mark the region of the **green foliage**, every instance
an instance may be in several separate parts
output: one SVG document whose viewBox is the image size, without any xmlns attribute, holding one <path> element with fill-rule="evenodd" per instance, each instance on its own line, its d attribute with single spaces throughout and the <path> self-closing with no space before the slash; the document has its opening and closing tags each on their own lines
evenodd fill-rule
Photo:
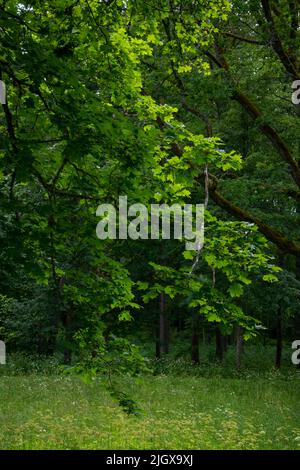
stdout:
<svg viewBox="0 0 300 470">
<path fill-rule="evenodd" d="M 112 398 L 116 400 L 118 404 L 124 412 L 128 415 L 133 415 L 137 417 L 139 417 L 140 416 L 142 411 L 139 406 L 137 402 L 134 400 L 127 394 L 122 391 L 119 390 L 114 386 L 113 385 L 108 389 Z"/>
<path fill-rule="evenodd" d="M 137 347 L 124 338 L 119 338 L 113 335 L 106 337 L 101 332 L 97 331 L 93 333 L 87 329 L 79 331 L 76 335 L 80 350 L 80 363 L 71 369 L 86 379 L 90 380 L 98 374 L 107 375 L 109 380 L 115 374 L 127 374 L 132 376 L 136 376 L 142 372 L 147 370 L 145 359 L 141 356 Z"/>
<path fill-rule="evenodd" d="M 21 3 L 10 0 L 0 7 L 0 77 L 7 86 L 7 101 L 0 114 L 0 333 L 10 350 L 50 355 L 57 353 L 69 364 L 76 362 L 73 371 L 87 379 L 125 374 L 136 376 L 148 367 L 132 339 L 142 323 L 152 335 L 158 318 L 156 300 L 162 293 L 167 299 L 166 309 L 175 312 L 190 328 L 195 315 L 207 330 L 219 328 L 223 334 L 232 334 L 235 326 L 243 326 L 245 340 L 255 336 L 257 325 L 265 324 L 273 337 L 278 329 L 275 318 L 279 310 L 288 338 L 298 327 L 297 312 L 299 295 L 298 260 L 290 259 L 285 253 L 296 254 L 299 237 L 299 197 L 293 176 L 299 164 L 291 165 L 299 146 L 294 134 L 298 117 L 287 104 L 291 91 L 285 80 L 291 64 L 298 68 L 299 33 L 293 30 L 295 16 L 286 0 L 279 2 L 273 22 L 268 20 L 257 2 L 214 0 L 207 2 L 174 0 L 132 1 L 25 1 Z M 205 244 L 199 255 L 185 251 L 180 242 L 157 242 L 97 240 L 95 232 L 97 205 L 104 202 L 116 204 L 119 196 L 127 194 L 129 204 L 139 201 L 147 206 L 155 202 L 191 204 L 207 201 Z M 125 411 L 134 413 L 134 400 L 118 391 L 116 397 Z M 271 26 L 275 29 L 289 60 L 288 65 L 277 50 Z M 268 243 L 261 233 L 278 246 L 281 252 Z M 238 217 L 242 222 L 231 221 L 227 213 Z M 246 101 L 248 109 L 238 107 Z"/>
<path fill-rule="evenodd" d="M 148 288 L 148 283 L 138 282 L 138 289 L 147 291 L 143 296 L 144 302 L 148 302 L 162 293 L 166 294 L 170 299 L 181 299 L 181 302 L 187 302 L 189 308 L 203 315 L 207 321 L 221 324 L 229 333 L 234 325 L 241 325 L 246 329 L 245 340 L 256 334 L 255 324 L 259 323 L 257 319 L 244 313 L 240 306 L 234 303 L 232 299 L 239 298 L 243 295 L 245 287 L 249 285 L 258 277 L 262 277 L 264 281 L 273 282 L 278 280 L 274 273 L 281 270 L 272 264 L 273 257 L 267 254 L 267 241 L 257 232 L 257 228 L 246 223 L 228 222 L 222 222 L 207 212 L 206 217 L 206 240 L 195 269 L 191 268 L 191 252 L 184 252 L 183 256 L 186 261 L 176 268 L 150 263 L 155 271 L 156 282 Z"/>
</svg>

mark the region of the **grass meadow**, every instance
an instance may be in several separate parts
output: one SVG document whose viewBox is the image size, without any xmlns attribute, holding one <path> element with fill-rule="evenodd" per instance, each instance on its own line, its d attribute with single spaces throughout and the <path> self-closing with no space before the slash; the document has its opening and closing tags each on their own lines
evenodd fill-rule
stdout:
<svg viewBox="0 0 300 470">
<path fill-rule="evenodd" d="M 260 375 L 250 366 L 238 374 L 223 365 L 203 366 L 196 369 L 181 361 L 171 361 L 157 364 L 152 373 L 135 380 L 118 378 L 119 384 L 138 404 L 141 411 L 137 416 L 125 414 L 107 391 L 100 377 L 87 384 L 77 377 L 65 374 L 48 364 L 46 372 L 40 364 L 22 371 L 16 363 L 1 368 L 0 383 L 0 449 L 242 449 L 300 449 L 300 373 L 288 369 L 280 373 L 271 369 Z"/>
</svg>

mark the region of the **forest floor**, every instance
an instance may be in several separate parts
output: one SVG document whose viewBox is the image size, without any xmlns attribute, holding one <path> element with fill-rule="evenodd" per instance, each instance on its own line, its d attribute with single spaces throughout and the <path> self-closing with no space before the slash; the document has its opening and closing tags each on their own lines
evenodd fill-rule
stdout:
<svg viewBox="0 0 300 470">
<path fill-rule="evenodd" d="M 271 373 L 263 377 L 251 375 L 240 377 L 200 377 L 163 375 L 145 376 L 138 384 L 128 379 L 123 385 L 139 404 L 142 410 L 140 416 L 128 415 L 115 403 L 98 379 L 87 385 L 74 376 L 31 374 L 22 376 L 1 374 L 0 387 L 0 449 L 210 449 L 300 449 L 300 377 L 296 375 L 286 375 Z"/>
</svg>

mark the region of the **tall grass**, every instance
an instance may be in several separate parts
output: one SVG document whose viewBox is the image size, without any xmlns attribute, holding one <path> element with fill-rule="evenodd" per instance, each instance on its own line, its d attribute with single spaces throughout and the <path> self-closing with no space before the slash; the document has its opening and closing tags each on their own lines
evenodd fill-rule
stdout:
<svg viewBox="0 0 300 470">
<path fill-rule="evenodd" d="M 102 378 L 97 378 L 89 385 L 82 383 L 78 378 L 61 374 L 58 363 L 53 359 L 49 365 L 40 358 L 25 365 L 15 357 L 8 366 L 1 366 L 0 389 L 0 449 L 300 449 L 300 375 L 291 369 L 286 369 L 283 374 L 267 368 L 263 374 L 255 370 L 255 360 L 249 352 L 249 364 L 238 376 L 230 365 L 201 365 L 195 368 L 186 361 L 176 362 L 169 360 L 162 361 L 154 366 L 154 373 L 144 377 L 137 383 L 130 379 L 116 378 L 120 386 L 138 402 L 142 412 L 139 417 L 126 415 L 105 389 Z"/>
</svg>

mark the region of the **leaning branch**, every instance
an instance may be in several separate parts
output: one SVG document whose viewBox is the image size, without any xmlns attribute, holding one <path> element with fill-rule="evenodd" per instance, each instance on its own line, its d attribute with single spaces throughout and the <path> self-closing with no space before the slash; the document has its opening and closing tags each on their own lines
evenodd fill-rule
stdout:
<svg viewBox="0 0 300 470">
<path fill-rule="evenodd" d="M 257 225 L 261 233 L 271 242 L 284 252 L 292 254 L 296 256 L 300 256 L 300 244 L 296 243 L 282 235 L 281 233 L 264 222 L 259 218 L 253 215 L 247 211 L 239 207 L 221 195 L 217 190 L 218 184 L 218 180 L 214 175 L 208 174 L 208 183 L 207 180 L 207 174 L 203 172 L 195 178 L 196 184 L 203 184 L 208 188 L 210 197 L 217 205 L 236 218 L 240 220 L 248 222 Z M 183 155 L 183 150 L 175 141 L 171 147 L 174 154 L 179 157 Z M 161 118 L 157 118 L 157 123 L 161 130 L 165 129 L 165 124 Z M 190 161 L 191 168 L 195 170 L 195 164 Z"/>
<path fill-rule="evenodd" d="M 235 90 L 232 95 L 232 99 L 238 102 L 257 123 L 260 130 L 268 139 L 281 156 L 284 161 L 289 165 L 291 171 L 291 175 L 295 183 L 300 187 L 300 168 L 298 163 L 294 158 L 284 141 L 275 129 L 271 125 L 264 121 L 262 113 L 258 107 L 251 100 L 246 94 L 238 90 Z M 218 51 L 218 58 L 209 52 L 205 53 L 218 67 L 228 72 L 229 70 L 229 66 L 219 48 Z"/>
<path fill-rule="evenodd" d="M 265 42 L 256 40 L 256 39 L 245 37 L 234 33 L 228 32 L 222 32 L 221 34 L 226 37 L 229 37 L 239 41 L 251 44 L 260 45 L 265 45 Z"/>
<path fill-rule="evenodd" d="M 240 220 L 248 222 L 257 225 L 260 231 L 267 239 L 275 244 L 279 248 L 284 252 L 286 252 L 298 256 L 300 255 L 300 245 L 290 240 L 283 236 L 280 232 L 266 224 L 262 220 L 237 206 L 225 198 L 217 191 L 210 191 L 210 196 L 214 201 L 217 205 L 221 207 L 236 218 Z"/>
<path fill-rule="evenodd" d="M 297 65 L 294 58 L 285 51 L 283 44 L 277 30 L 274 20 L 269 0 L 261 0 L 261 3 L 264 15 L 268 25 L 270 36 L 270 42 L 273 49 L 279 58 L 282 64 L 291 77 L 296 80 L 300 78 L 299 70 L 297 69 Z"/>
</svg>

